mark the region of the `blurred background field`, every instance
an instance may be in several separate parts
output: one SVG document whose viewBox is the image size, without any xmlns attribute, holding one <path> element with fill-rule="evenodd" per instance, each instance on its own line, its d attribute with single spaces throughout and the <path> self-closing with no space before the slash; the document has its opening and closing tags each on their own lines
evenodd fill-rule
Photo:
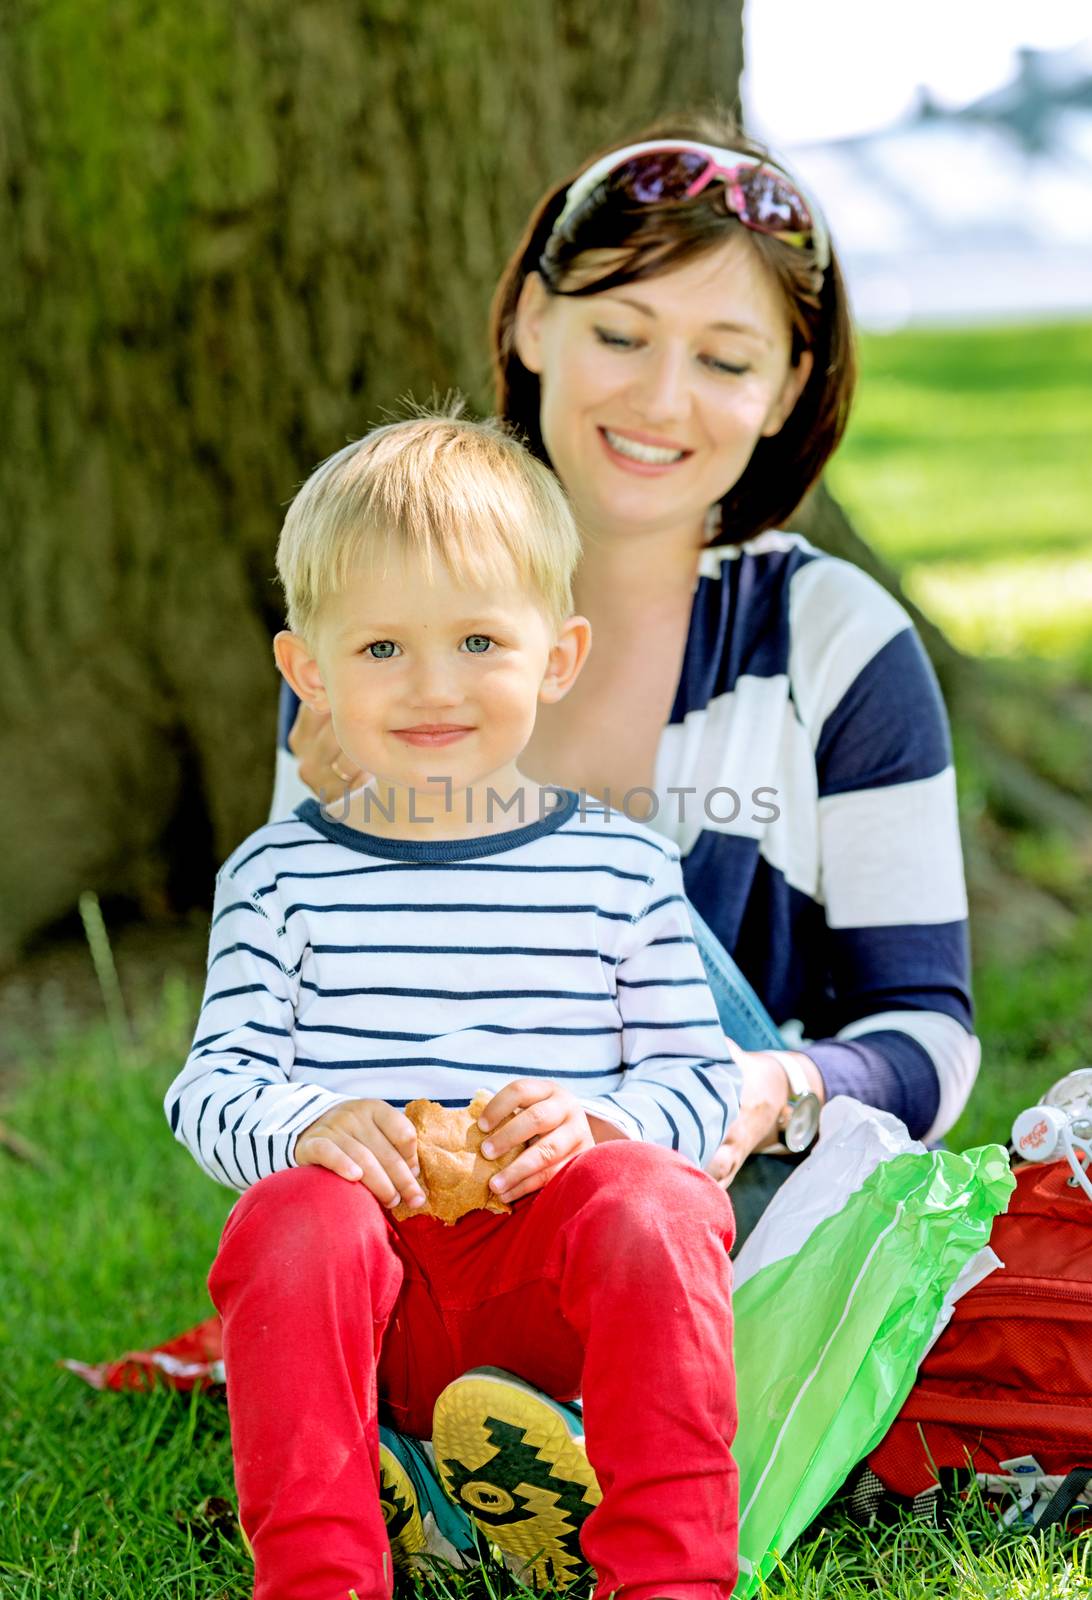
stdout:
<svg viewBox="0 0 1092 1600">
<path fill-rule="evenodd" d="M 862 337 L 862 386 L 849 433 L 831 468 L 832 484 L 864 535 L 899 568 L 906 591 L 939 623 L 954 643 L 975 654 L 1036 657 L 1057 670 L 1092 678 L 1092 321 L 995 328 L 920 330 Z"/>
</svg>

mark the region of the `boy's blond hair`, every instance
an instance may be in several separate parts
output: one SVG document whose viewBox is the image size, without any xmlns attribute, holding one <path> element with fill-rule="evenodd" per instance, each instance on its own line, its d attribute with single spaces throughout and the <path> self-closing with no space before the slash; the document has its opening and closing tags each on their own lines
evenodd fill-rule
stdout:
<svg viewBox="0 0 1092 1600">
<path fill-rule="evenodd" d="M 572 612 L 572 577 L 579 554 L 579 538 L 566 497 L 553 473 L 535 458 L 496 420 L 471 421 L 453 409 L 443 413 L 425 413 L 377 428 L 325 460 L 304 483 L 289 508 L 278 543 L 277 568 L 286 595 L 288 628 L 306 639 L 323 600 L 343 587 L 360 562 L 396 549 L 419 559 L 428 578 L 437 558 L 461 578 L 484 584 L 513 583 L 536 593 L 552 622 L 558 624 Z"/>
</svg>

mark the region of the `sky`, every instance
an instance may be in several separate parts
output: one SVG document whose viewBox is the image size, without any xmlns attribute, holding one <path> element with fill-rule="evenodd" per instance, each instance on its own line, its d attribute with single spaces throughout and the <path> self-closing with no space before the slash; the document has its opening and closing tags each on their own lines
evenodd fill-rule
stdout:
<svg viewBox="0 0 1092 1600">
<path fill-rule="evenodd" d="M 925 85 L 941 106 L 963 105 L 1007 81 L 1014 74 L 1017 48 L 1060 49 L 1092 36 L 1091 0 L 745 0 L 745 48 L 744 105 L 749 126 L 778 146 L 833 139 L 889 125 L 914 105 L 919 85 Z"/>
</svg>

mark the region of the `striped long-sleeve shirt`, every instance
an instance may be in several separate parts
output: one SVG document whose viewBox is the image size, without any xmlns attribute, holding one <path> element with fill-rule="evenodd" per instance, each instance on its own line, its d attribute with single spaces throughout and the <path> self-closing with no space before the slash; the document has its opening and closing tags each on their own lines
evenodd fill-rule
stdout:
<svg viewBox="0 0 1092 1600">
<path fill-rule="evenodd" d="M 845 1093 L 895 1113 L 916 1137 L 939 1138 L 959 1116 L 975 1080 L 980 1051 L 972 1030 L 965 893 L 948 725 L 935 677 L 905 611 L 857 567 L 817 551 L 798 535 L 770 531 L 744 545 L 711 548 L 702 554 L 684 657 L 671 715 L 659 744 L 655 782 L 660 811 L 650 824 L 679 847 L 688 897 L 741 968 L 790 1042 L 799 1041 L 821 1070 L 829 1094 Z M 285 743 L 298 703 L 284 690 L 274 816 L 282 815 L 306 793 Z"/>
<path fill-rule="evenodd" d="M 192 1052 L 164 1099 L 172 1130 L 212 1177 L 238 1190 L 293 1163 L 296 1136 L 331 1106 L 352 1098 L 381 1099 L 401 1108 L 417 1096 L 461 1106 L 481 1087 L 498 1090 L 514 1078 L 544 1076 L 569 1086 L 585 1109 L 628 1135 L 678 1149 L 700 1165 L 711 1156 L 738 1107 L 739 1074 L 729 1055 L 690 927 L 677 850 L 649 830 L 557 790 L 560 805 L 503 833 L 443 842 L 380 839 L 333 821 L 312 798 L 289 819 L 262 827 L 234 852 L 218 875 L 204 1000 Z"/>
</svg>

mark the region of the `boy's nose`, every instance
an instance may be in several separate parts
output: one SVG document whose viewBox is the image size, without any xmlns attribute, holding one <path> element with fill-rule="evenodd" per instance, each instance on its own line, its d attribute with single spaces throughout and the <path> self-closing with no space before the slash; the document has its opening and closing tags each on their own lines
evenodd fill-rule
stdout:
<svg viewBox="0 0 1092 1600">
<path fill-rule="evenodd" d="M 447 706 L 459 704 L 463 698 L 456 674 L 447 664 L 440 661 L 423 658 L 417 664 L 411 687 L 411 695 L 414 705 Z"/>
</svg>

